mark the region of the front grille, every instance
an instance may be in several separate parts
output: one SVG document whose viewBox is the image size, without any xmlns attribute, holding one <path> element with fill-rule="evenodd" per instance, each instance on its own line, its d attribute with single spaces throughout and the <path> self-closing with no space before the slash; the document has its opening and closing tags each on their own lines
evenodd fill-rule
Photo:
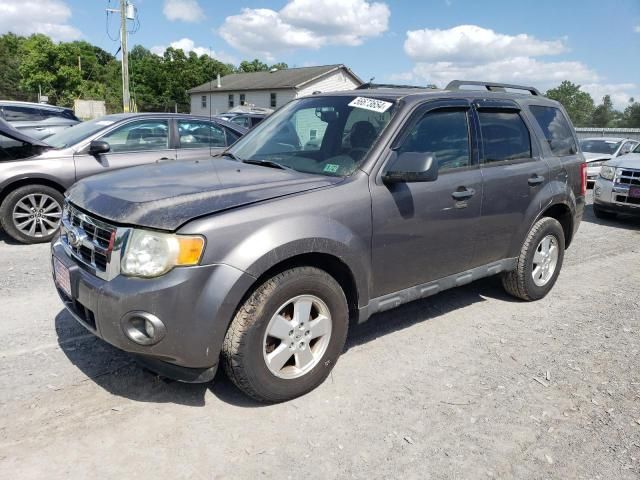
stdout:
<svg viewBox="0 0 640 480">
<path fill-rule="evenodd" d="M 640 186 L 640 170 L 630 169 L 619 169 L 619 172 L 617 176 L 616 183 L 623 185 L 636 186 Z"/>
<path fill-rule="evenodd" d="M 640 205 L 640 198 L 630 197 L 629 197 L 625 195 L 618 195 L 620 194 L 616 195 L 616 202 L 620 203 L 624 203 L 634 205 Z"/>
<path fill-rule="evenodd" d="M 78 261 L 86 266 L 90 266 L 98 276 L 105 277 L 108 269 L 117 235 L 117 228 L 102 221 L 96 219 L 84 213 L 67 203 L 63 211 L 61 233 L 61 240 L 68 252 Z"/>
</svg>

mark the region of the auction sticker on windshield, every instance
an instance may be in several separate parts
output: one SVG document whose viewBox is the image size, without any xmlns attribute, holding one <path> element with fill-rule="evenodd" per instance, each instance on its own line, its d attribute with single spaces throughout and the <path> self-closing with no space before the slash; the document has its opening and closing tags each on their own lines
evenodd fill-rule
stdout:
<svg viewBox="0 0 640 480">
<path fill-rule="evenodd" d="M 347 106 L 364 109 L 380 113 L 387 111 L 393 104 L 389 102 L 373 98 L 361 97 L 357 97 L 347 105 Z"/>
</svg>

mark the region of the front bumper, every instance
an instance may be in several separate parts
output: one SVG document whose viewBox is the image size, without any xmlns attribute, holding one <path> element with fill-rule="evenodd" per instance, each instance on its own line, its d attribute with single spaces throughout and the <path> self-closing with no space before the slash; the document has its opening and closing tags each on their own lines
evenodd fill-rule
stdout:
<svg viewBox="0 0 640 480">
<path fill-rule="evenodd" d="M 242 297 L 255 280 L 251 275 L 227 265 L 216 265 L 176 268 L 164 275 L 153 279 L 132 278 L 120 275 L 109 281 L 98 278 L 69 257 L 57 238 L 52 243 L 52 253 L 69 271 L 71 291 L 70 297 L 58 287 L 58 292 L 68 311 L 89 331 L 118 348 L 142 358 L 143 364 L 163 375 L 185 381 L 195 382 L 210 381 L 215 374 L 220 351 L 226 330 Z M 157 316 L 166 326 L 166 335 L 156 344 L 147 346 L 137 344 L 124 334 L 122 319 L 131 311 L 142 311 Z"/>
<path fill-rule="evenodd" d="M 626 202 L 622 202 L 615 200 L 621 198 L 624 200 L 627 195 L 629 186 L 617 184 L 612 181 L 598 177 L 594 186 L 594 206 L 596 206 L 601 210 L 612 213 L 619 213 L 640 216 L 640 204 L 636 205 Z"/>
</svg>

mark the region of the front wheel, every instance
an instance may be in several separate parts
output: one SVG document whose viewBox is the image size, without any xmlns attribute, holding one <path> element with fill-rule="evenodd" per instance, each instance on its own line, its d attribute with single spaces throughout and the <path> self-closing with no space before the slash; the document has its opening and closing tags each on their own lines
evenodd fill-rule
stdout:
<svg viewBox="0 0 640 480">
<path fill-rule="evenodd" d="M 222 352 L 226 374 L 244 392 L 257 400 L 267 402 L 279 402 L 295 398 L 312 390 L 322 383 L 329 374 L 340 356 L 346 340 L 349 314 L 347 302 L 343 290 L 334 278 L 322 270 L 311 267 L 298 267 L 283 272 L 271 278 L 258 287 L 239 309 L 226 334 Z"/>
<path fill-rule="evenodd" d="M 19 242 L 31 244 L 50 241 L 58 229 L 61 222 L 64 197 L 59 191 L 51 187 L 43 185 L 27 185 L 10 192 L 4 200 L 0 209 L 0 220 L 7 234 Z"/>
<path fill-rule="evenodd" d="M 541 299 L 550 291 L 557 279 L 562 266 L 565 248 L 565 240 L 563 228 L 555 218 L 545 217 L 536 222 L 529 232 L 521 249 L 521 253 L 517 260 L 517 265 L 514 271 L 504 273 L 502 277 L 503 286 L 508 293 L 521 299 L 529 301 Z"/>
</svg>

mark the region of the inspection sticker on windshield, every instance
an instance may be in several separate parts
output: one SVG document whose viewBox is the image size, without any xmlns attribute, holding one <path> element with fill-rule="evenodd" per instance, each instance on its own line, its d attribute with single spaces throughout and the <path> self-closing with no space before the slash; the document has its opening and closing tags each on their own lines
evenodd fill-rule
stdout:
<svg viewBox="0 0 640 480">
<path fill-rule="evenodd" d="M 322 171 L 330 173 L 335 173 L 338 171 L 339 167 L 339 165 L 337 164 L 327 164 Z"/>
<path fill-rule="evenodd" d="M 380 113 L 387 111 L 393 104 L 389 102 L 373 98 L 357 97 L 347 105 L 353 107 L 364 109 Z"/>
</svg>

